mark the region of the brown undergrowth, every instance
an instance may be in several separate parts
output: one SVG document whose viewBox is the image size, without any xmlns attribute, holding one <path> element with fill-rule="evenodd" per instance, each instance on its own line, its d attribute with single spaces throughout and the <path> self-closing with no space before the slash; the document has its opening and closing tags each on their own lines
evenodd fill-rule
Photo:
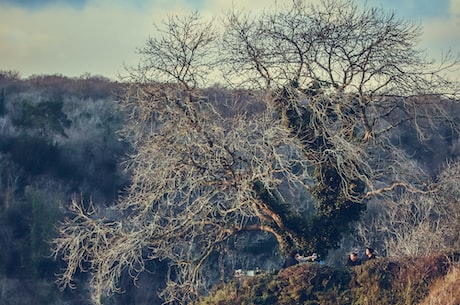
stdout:
<svg viewBox="0 0 460 305">
<path fill-rule="evenodd" d="M 455 265 L 445 277 L 436 280 L 434 284 L 430 290 L 429 294 L 419 305 L 460 305 L 460 289 L 459 285 L 460 281 L 460 265 Z"/>
<path fill-rule="evenodd" d="M 233 281 L 213 290 L 209 295 L 197 301 L 195 305 L 284 305 L 416 305 L 423 301 L 422 305 L 442 304 L 455 305 L 460 304 L 460 292 L 455 285 L 460 276 L 458 268 L 453 268 L 448 255 L 433 255 L 419 258 L 402 258 L 398 259 L 380 258 L 353 268 L 337 268 L 316 264 L 303 264 L 284 269 L 277 273 L 261 275 L 241 281 Z M 458 298 L 452 303 L 430 303 L 432 299 L 437 297 Z"/>
</svg>

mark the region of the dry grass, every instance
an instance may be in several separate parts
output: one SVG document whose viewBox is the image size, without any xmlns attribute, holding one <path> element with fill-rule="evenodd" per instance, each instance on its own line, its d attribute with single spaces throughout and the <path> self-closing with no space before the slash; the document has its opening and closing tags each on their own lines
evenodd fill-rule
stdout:
<svg viewBox="0 0 460 305">
<path fill-rule="evenodd" d="M 430 290 L 429 295 L 418 305 L 460 305 L 460 288 L 458 284 L 460 281 L 460 266 L 457 265 L 444 277 L 436 281 L 432 286 Z"/>
</svg>

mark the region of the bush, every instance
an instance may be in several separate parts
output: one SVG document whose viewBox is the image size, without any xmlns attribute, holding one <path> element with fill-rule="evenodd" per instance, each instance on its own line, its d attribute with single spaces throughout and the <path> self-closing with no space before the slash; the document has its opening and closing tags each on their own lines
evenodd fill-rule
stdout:
<svg viewBox="0 0 460 305">
<path fill-rule="evenodd" d="M 446 276 L 435 281 L 435 282 L 432 286 L 428 295 L 419 305 L 456 305 L 460 304 L 460 289 L 458 288 L 458 284 L 460 281 L 460 266 L 454 266 L 451 270 Z"/>
<path fill-rule="evenodd" d="M 447 257 L 443 255 L 434 255 L 420 258 L 383 259 L 383 258 L 370 261 L 361 266 L 355 267 L 355 274 L 352 281 L 353 304 L 360 305 L 387 305 L 391 304 L 398 305 L 403 305 L 416 304 L 428 294 L 430 284 L 447 273 L 449 263 Z"/>
<path fill-rule="evenodd" d="M 277 274 L 266 274 L 254 277 L 241 282 L 231 282 L 211 292 L 209 296 L 196 302 L 196 305 L 204 305 L 217 304 L 221 305 L 252 304 L 254 305 L 259 304 L 267 305 L 271 304 L 284 305 L 333 305 L 342 304 L 346 305 L 351 304 L 349 285 L 352 276 L 348 270 L 338 269 L 334 269 L 330 267 L 317 264 L 301 264 L 282 270 Z"/>
<path fill-rule="evenodd" d="M 209 295 L 197 301 L 194 305 L 239 305 L 273 304 L 282 305 L 416 305 L 428 295 L 430 286 L 441 279 L 447 272 L 449 268 L 449 259 L 444 255 L 433 255 L 428 257 L 392 259 L 381 258 L 367 262 L 352 269 L 346 268 L 333 268 L 328 266 L 316 264 L 300 264 L 282 270 L 276 274 L 267 274 L 253 277 L 241 282 L 230 282 L 212 291 Z M 444 292 L 447 293 L 453 289 L 453 284 Z M 445 279 L 450 283 L 454 281 Z"/>
</svg>

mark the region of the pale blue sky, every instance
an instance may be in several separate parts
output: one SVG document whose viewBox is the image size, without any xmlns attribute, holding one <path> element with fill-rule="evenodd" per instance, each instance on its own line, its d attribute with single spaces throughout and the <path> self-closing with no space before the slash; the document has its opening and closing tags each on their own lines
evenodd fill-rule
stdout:
<svg viewBox="0 0 460 305">
<path fill-rule="evenodd" d="M 25 77 L 35 74 L 63 74 L 69 76 L 78 76 L 87 72 L 115 78 L 118 73 L 124 74 L 123 64 L 132 65 L 139 61 L 134 49 L 143 45 L 148 36 L 153 33 L 153 21 L 157 22 L 169 14 L 175 13 L 179 14 L 197 10 L 205 16 L 220 16 L 223 10 L 229 9 L 234 2 L 236 7 L 256 11 L 273 5 L 275 0 L 94 0 L 0 0 L 0 70 L 17 70 Z M 460 52 L 460 0 L 355 0 L 359 3 L 382 7 L 387 10 L 394 11 L 400 18 L 408 18 L 421 23 L 424 28 L 421 46 L 429 51 L 431 56 L 438 56 L 442 49 L 452 48 L 455 52 Z M 290 3 L 291 0 L 278 0 L 277 3 Z"/>
<path fill-rule="evenodd" d="M 368 0 L 368 3 L 378 6 L 382 6 L 387 8 L 393 10 L 399 14 L 406 16 L 410 18 L 444 18 L 449 16 L 449 10 L 451 3 L 456 1 L 442 0 Z"/>
</svg>

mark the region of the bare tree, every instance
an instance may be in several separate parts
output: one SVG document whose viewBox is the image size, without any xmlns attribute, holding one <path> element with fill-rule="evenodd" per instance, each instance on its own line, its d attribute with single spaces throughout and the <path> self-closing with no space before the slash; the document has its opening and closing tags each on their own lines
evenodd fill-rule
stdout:
<svg viewBox="0 0 460 305">
<path fill-rule="evenodd" d="M 201 271 L 201 266 L 220 244 L 230 237 L 243 231 L 256 230 L 268 231 L 274 234 L 282 248 L 286 248 L 288 240 L 297 238 L 279 213 L 262 199 L 255 188 L 256 183 L 262 185 L 275 196 L 281 183 L 299 183 L 309 178 L 306 171 L 293 172 L 293 166 L 307 167 L 299 157 L 299 140 L 289 136 L 289 131 L 266 110 L 252 117 L 242 114 L 226 118 L 214 110 L 211 104 L 198 102 L 183 104 L 181 96 L 164 95 L 166 91 L 175 94 L 179 91 L 173 86 L 155 86 L 141 86 L 136 94 L 138 107 L 147 106 L 133 122 L 136 152 L 130 162 L 129 169 L 132 174 L 132 183 L 125 197 L 114 207 L 118 210 L 127 212 L 124 221 L 107 222 L 93 217 L 92 213 L 79 207 L 78 202 L 73 202 L 74 219 L 69 219 L 64 225 L 59 238 L 55 241 L 56 251 L 75 254 L 75 258 L 65 257 L 69 264 L 68 273 L 63 279 L 66 284 L 78 266 L 78 257 L 93 261 L 95 300 L 99 298 L 104 289 L 114 289 L 116 280 L 129 260 L 129 268 L 139 272 L 143 269 L 142 258 L 168 261 L 171 275 L 164 297 L 168 301 L 178 300 L 187 303 L 189 294 L 194 295 L 205 280 Z M 85 249 L 69 248 L 78 246 L 82 243 L 95 245 Z M 121 262 L 113 265 L 119 255 L 124 257 Z M 155 113 L 155 121 L 150 119 Z M 146 117 L 146 112 L 153 112 Z"/>
<path fill-rule="evenodd" d="M 302 1 L 293 1 L 293 5 L 285 10 L 268 11 L 258 19 L 233 11 L 227 14 L 226 30 L 224 34 L 222 53 L 226 75 L 249 86 L 269 88 L 274 91 L 274 101 L 287 125 L 302 142 L 305 156 L 317 170 L 315 178 L 324 188 L 338 189 L 336 198 L 346 198 L 353 202 L 357 202 L 403 188 L 417 193 L 425 187 L 420 183 L 426 176 L 420 170 L 414 171 L 408 156 L 399 144 L 399 130 L 412 128 L 422 142 L 430 137 L 442 121 L 450 122 L 455 133 L 459 129 L 451 118 L 445 105 L 457 103 L 459 84 L 444 77 L 444 73 L 458 66 L 459 58 L 450 53 L 438 63 L 427 60 L 424 52 L 416 48 L 422 29 L 413 23 L 399 19 L 379 9 L 369 8 L 361 9 L 351 1 L 332 1 L 326 0 L 317 5 L 308 6 Z M 325 198 L 323 192 L 317 199 Z"/>
<path fill-rule="evenodd" d="M 449 163 L 438 176 L 436 180 L 429 185 L 426 193 L 404 193 L 384 202 L 373 203 L 374 209 L 378 209 L 378 214 L 365 215 L 359 225 L 359 236 L 366 244 L 379 243 L 387 256 L 420 256 L 441 251 L 454 251 L 458 249 L 459 243 L 459 235 L 460 205 L 458 201 L 458 184 L 460 180 L 460 163 L 457 161 Z"/>
<path fill-rule="evenodd" d="M 225 255 L 225 243 L 230 237 L 249 231 L 265 231 L 275 235 L 282 252 L 294 248 L 326 254 L 328 250 L 337 246 L 343 233 L 349 230 L 350 222 L 358 220 L 367 198 L 403 189 L 415 192 L 424 192 L 421 173 L 406 170 L 410 164 L 408 156 L 396 145 L 397 129 L 403 126 L 414 126 L 422 140 L 439 120 L 449 118 L 438 101 L 451 102 L 457 93 L 455 84 L 438 76 L 444 69 L 457 64 L 456 59 L 435 69 L 414 47 L 420 34 L 418 27 L 375 9 L 360 9 L 351 2 L 324 1 L 320 6 L 307 6 L 301 1 L 294 1 L 292 7 L 279 7 L 255 19 L 235 11 L 228 14 L 222 41 L 212 30 L 212 24 L 203 22 L 196 13 L 184 18 L 170 18 L 161 29 L 162 39 L 150 39 L 140 52 L 143 57 L 140 66 L 133 71 L 124 101 L 124 106 L 131 116 L 123 135 L 133 144 L 134 152 L 127 164 L 131 177 L 131 185 L 110 212 L 101 212 L 104 218 L 92 208 L 86 209 L 77 201 L 72 202 L 72 215 L 59 227 L 60 235 L 54 242 L 54 253 L 67 261 L 67 268 L 60 278 L 62 286 L 71 285 L 76 270 L 91 270 L 94 302 L 99 303 L 102 295 L 116 291 L 118 278 L 126 269 L 134 277 L 144 270 L 145 260 L 166 261 L 169 267 L 168 278 L 161 295 L 167 303 L 188 304 L 209 284 L 203 268 L 213 254 Z M 212 76 L 218 62 L 228 80 L 252 90 L 234 89 L 226 94 L 229 103 L 219 103 L 202 88 Z M 295 198 L 315 198 L 315 214 L 303 215 Z M 243 103 L 259 105 L 257 112 L 236 112 L 233 106 Z M 217 56 L 215 46 L 219 41 L 222 45 Z M 426 98 L 427 93 L 436 94 L 437 99 Z"/>
<path fill-rule="evenodd" d="M 131 69 L 131 76 L 135 78 L 136 82 L 141 80 L 149 82 L 152 80 L 159 82 L 171 82 L 179 85 L 188 91 L 195 89 L 208 83 L 209 79 L 212 75 L 217 63 L 216 53 L 218 34 L 214 29 L 214 25 L 212 21 L 207 22 L 203 20 L 197 12 L 183 18 L 175 15 L 169 16 L 167 20 L 162 23 L 162 26 L 155 25 L 157 32 L 163 35 L 159 37 L 152 37 L 147 40 L 146 44 L 143 48 L 139 48 L 138 52 L 141 56 L 141 61 L 137 69 Z"/>
<path fill-rule="evenodd" d="M 376 8 L 360 8 L 350 0 L 336 1 L 322 0 L 319 5 L 307 5 L 304 1 L 294 0 L 292 6 L 265 12 L 262 16 L 252 16 L 239 11 L 231 11 L 226 15 L 225 30 L 222 42 L 221 54 L 225 59 L 226 75 L 230 77 L 230 81 L 240 80 L 249 85 L 271 86 L 275 88 L 295 83 L 301 88 L 333 88 L 337 91 L 353 92 L 357 94 L 373 97 L 377 95 L 399 95 L 404 96 L 427 93 L 452 94 L 452 84 L 438 73 L 458 65 L 452 54 L 447 53 L 441 64 L 427 60 L 425 52 L 416 48 L 423 30 L 412 22 L 397 18 L 393 13 L 388 13 Z M 435 83 L 437 88 L 430 88 Z"/>
<path fill-rule="evenodd" d="M 286 248 L 288 241 L 297 238 L 276 210 L 261 199 L 255 185 L 263 185 L 264 196 L 280 196 L 278 189 L 281 183 L 298 184 L 308 180 L 308 171 L 292 171 L 294 166 L 301 168 L 307 167 L 299 157 L 299 140 L 290 136 L 290 131 L 274 117 L 277 113 L 265 105 L 260 113 L 251 114 L 239 113 L 229 116 L 225 114 L 233 112 L 232 103 L 219 109 L 202 97 L 200 90 L 195 89 L 195 57 L 205 45 L 199 45 L 187 60 L 176 65 L 190 65 L 184 72 L 173 77 L 179 84 L 150 84 L 145 82 L 146 75 L 142 74 L 127 92 L 125 107 L 131 111 L 131 120 L 125 131 L 136 151 L 129 162 L 128 169 L 132 175 L 132 184 L 114 208 L 124 214 L 123 218 L 112 217 L 110 221 L 96 216 L 95 209 L 84 209 L 78 201 L 73 201 L 71 209 L 75 216 L 66 220 L 61 227 L 60 237 L 55 240 L 55 254 L 62 253 L 69 266 L 61 278 L 63 286 L 70 285 L 73 274 L 80 268 L 95 271 L 92 282 L 94 302 L 99 302 L 103 294 L 117 291 L 117 279 L 126 268 L 134 274 L 144 269 L 143 259 L 166 260 L 169 266 L 168 281 L 162 295 L 167 302 L 187 303 L 207 283 L 201 268 L 209 256 L 229 237 L 244 231 L 259 230 L 271 232 L 277 237 L 281 248 Z M 208 26 L 194 27 L 199 19 L 187 20 L 184 39 L 192 35 L 200 37 L 209 31 Z M 166 68 L 174 67 L 172 73 L 178 71 L 175 63 L 162 66 L 150 66 L 150 61 L 139 70 L 163 74 Z M 154 50 L 171 51 L 169 31 L 166 38 L 156 42 Z M 251 99 L 253 103 L 261 103 L 265 94 L 253 97 L 243 92 L 240 97 L 230 95 L 230 99 Z M 180 60 L 180 55 L 167 56 L 159 55 Z M 175 32 L 171 34 L 174 39 L 178 37 Z"/>
</svg>

